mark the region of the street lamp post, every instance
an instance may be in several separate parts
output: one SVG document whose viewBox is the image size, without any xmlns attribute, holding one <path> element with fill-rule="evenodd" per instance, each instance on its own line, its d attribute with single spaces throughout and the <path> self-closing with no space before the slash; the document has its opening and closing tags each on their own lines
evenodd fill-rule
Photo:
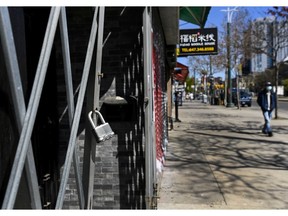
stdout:
<svg viewBox="0 0 288 216">
<path fill-rule="evenodd" d="M 231 69 L 231 64 L 230 47 L 230 40 L 231 42 L 230 35 L 230 25 L 232 18 L 233 12 L 236 11 L 236 7 L 232 9 L 229 8 L 229 6 L 227 10 L 221 10 L 227 12 L 227 63 L 228 81 L 228 98 L 227 107 L 234 107 L 234 105 L 232 102 L 232 86 Z"/>
</svg>

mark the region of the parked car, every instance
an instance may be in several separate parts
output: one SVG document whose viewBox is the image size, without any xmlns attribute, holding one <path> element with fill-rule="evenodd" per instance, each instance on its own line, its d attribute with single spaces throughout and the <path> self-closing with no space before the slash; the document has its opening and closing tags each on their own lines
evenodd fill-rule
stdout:
<svg viewBox="0 0 288 216">
<path fill-rule="evenodd" d="M 243 107 L 246 105 L 249 107 L 251 107 L 252 103 L 252 93 L 247 91 L 240 91 L 239 93 L 239 97 L 240 101 L 239 105 Z M 238 101 L 237 94 L 238 93 L 234 92 L 232 94 L 232 104 L 233 102 L 235 106 L 238 106 Z"/>
<path fill-rule="evenodd" d="M 240 105 L 244 107 L 246 105 L 249 107 L 251 107 L 252 103 L 252 95 L 250 93 L 246 92 L 240 92 L 239 99 L 240 97 Z"/>
</svg>

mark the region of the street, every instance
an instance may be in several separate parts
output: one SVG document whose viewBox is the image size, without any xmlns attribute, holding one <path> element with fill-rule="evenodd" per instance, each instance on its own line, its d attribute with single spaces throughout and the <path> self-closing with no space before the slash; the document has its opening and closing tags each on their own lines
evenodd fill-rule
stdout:
<svg viewBox="0 0 288 216">
<path fill-rule="evenodd" d="M 288 112 L 288 101 L 286 98 L 285 100 L 283 99 L 281 100 L 280 98 L 278 101 L 278 110 L 279 114 L 286 113 Z M 255 109 L 259 109 L 259 106 L 257 105 L 256 98 L 253 98 L 252 102 L 252 106 L 251 108 Z"/>
<path fill-rule="evenodd" d="M 257 104 L 253 103 L 252 107 L 230 108 L 205 104 L 199 101 L 185 102 L 179 108 L 179 118 L 182 122 L 174 122 L 174 128 L 169 133 L 169 141 L 166 154 L 166 159 L 160 189 L 160 194 L 158 202 L 158 209 L 288 209 L 288 203 L 288 137 L 287 133 L 288 125 L 288 115 L 283 108 L 287 102 L 281 102 L 279 110 L 280 119 L 272 119 L 272 127 L 274 131 L 274 137 L 267 137 L 260 132 L 263 123 L 262 114 Z"/>
</svg>

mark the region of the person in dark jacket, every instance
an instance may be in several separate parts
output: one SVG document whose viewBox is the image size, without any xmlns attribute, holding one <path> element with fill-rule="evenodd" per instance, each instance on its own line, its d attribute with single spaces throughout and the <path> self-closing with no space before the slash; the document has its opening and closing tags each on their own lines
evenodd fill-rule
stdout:
<svg viewBox="0 0 288 216">
<path fill-rule="evenodd" d="M 269 136 L 273 136 L 273 134 L 271 126 L 272 113 L 275 108 L 276 104 L 276 95 L 273 91 L 272 89 L 272 85 L 269 81 L 265 84 L 265 88 L 259 93 L 257 98 L 257 102 L 261 109 L 264 117 L 264 125 L 262 131 L 263 133 L 268 135 Z"/>
</svg>

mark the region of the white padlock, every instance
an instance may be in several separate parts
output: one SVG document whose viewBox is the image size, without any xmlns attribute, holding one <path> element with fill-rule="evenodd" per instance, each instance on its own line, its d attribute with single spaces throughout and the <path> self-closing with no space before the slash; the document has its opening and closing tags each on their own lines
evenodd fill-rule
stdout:
<svg viewBox="0 0 288 216">
<path fill-rule="evenodd" d="M 88 112 L 88 117 L 92 127 L 95 133 L 97 142 L 99 142 L 107 140 L 113 137 L 114 133 L 111 128 L 109 124 L 110 123 L 105 122 L 105 121 L 102 115 L 99 111 L 95 110 Z M 96 117 L 94 122 L 92 115 L 93 114 L 97 114 L 95 115 L 99 116 L 101 123 L 100 125 L 97 125 L 97 119 Z"/>
</svg>

